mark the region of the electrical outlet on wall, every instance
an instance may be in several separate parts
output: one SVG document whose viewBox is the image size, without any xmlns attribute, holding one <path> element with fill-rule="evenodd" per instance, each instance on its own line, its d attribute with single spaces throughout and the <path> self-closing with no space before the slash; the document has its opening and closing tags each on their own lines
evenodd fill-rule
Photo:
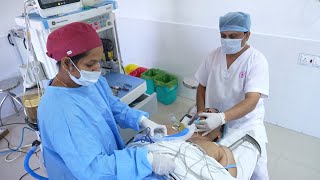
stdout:
<svg viewBox="0 0 320 180">
<path fill-rule="evenodd" d="M 313 61 L 313 66 L 316 67 L 320 68 L 320 56 L 315 56 L 314 63 Z"/>
<path fill-rule="evenodd" d="M 302 53 L 299 55 L 298 64 L 311 67 L 320 68 L 320 56 L 314 55 L 304 54 Z"/>
</svg>

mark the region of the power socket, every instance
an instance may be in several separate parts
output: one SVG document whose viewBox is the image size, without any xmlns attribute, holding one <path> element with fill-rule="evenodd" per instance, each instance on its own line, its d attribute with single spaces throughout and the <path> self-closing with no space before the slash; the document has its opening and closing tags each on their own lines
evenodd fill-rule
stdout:
<svg viewBox="0 0 320 180">
<path fill-rule="evenodd" d="M 0 129 L 0 140 L 4 138 L 9 132 L 9 130 L 7 129 Z"/>
<path fill-rule="evenodd" d="M 300 53 L 302 54 L 299 55 L 298 64 L 302 65 L 316 68 L 320 68 L 320 56 L 316 55 L 312 55 Z"/>
</svg>

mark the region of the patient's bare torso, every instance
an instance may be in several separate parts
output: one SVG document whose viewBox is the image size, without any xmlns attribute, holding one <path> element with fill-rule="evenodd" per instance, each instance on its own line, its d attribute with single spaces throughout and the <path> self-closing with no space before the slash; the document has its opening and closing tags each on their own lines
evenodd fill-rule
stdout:
<svg viewBox="0 0 320 180">
<path fill-rule="evenodd" d="M 218 130 L 214 130 L 207 135 L 208 136 L 202 137 L 201 134 L 203 133 L 194 133 L 194 135 L 187 141 L 189 141 L 202 147 L 210 157 L 212 157 L 219 162 L 222 166 L 226 166 L 231 164 L 235 164 L 235 160 L 233 155 L 231 151 L 228 148 L 214 143 L 213 140 L 220 136 L 220 131 Z M 177 133 L 178 131 L 174 129 L 169 125 L 167 125 L 168 135 Z M 227 171 L 234 177 L 236 177 L 237 173 L 237 169 L 235 168 L 231 168 Z"/>
</svg>

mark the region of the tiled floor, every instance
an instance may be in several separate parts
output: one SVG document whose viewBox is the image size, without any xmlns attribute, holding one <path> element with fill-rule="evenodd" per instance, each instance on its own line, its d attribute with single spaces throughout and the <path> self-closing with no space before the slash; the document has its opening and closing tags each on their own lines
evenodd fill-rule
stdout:
<svg viewBox="0 0 320 180">
<path fill-rule="evenodd" d="M 273 180 L 284 180 L 288 179 L 293 180 L 316 180 L 320 179 L 320 166 L 317 165 L 320 161 L 320 139 L 312 137 L 286 129 L 266 123 L 266 127 L 268 135 L 269 141 L 267 148 L 268 152 L 268 164 L 270 179 Z M 194 101 L 179 97 L 173 104 L 166 106 L 159 103 L 158 106 L 158 112 L 152 116 L 152 119 L 159 123 L 169 123 L 169 114 L 173 114 L 178 118 L 182 117 L 194 103 Z M 25 172 L 23 168 L 23 156 L 19 158 L 14 162 L 8 163 L 4 161 L 5 155 L 0 155 L 0 179 L 9 180 L 18 180 Z M 6 136 L 12 145 L 17 145 L 20 141 L 22 125 L 16 126 L 9 126 L 10 134 Z M 36 137 L 34 133 L 27 131 L 25 133 L 24 144 L 30 144 Z M 23 122 L 23 115 L 18 116 L 12 116 L 4 120 L 6 123 Z M 31 168 L 39 167 L 37 156 L 33 156 L 31 160 Z M 0 149 L 6 148 L 7 144 L 4 140 L 0 140 Z M 28 175 L 22 179 L 32 179 Z"/>
</svg>

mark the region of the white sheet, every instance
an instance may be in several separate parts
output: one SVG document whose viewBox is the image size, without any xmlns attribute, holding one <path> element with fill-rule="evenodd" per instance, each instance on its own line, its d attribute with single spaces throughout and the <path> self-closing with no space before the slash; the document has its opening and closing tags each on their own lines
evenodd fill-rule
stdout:
<svg viewBox="0 0 320 180">
<path fill-rule="evenodd" d="M 215 179 L 232 180 L 236 179 L 245 180 L 249 180 L 251 177 L 255 168 L 259 154 L 258 150 L 251 143 L 245 142 L 233 151 L 233 155 L 236 162 L 237 168 L 237 178 L 232 177 L 229 172 L 224 169 L 221 164 L 211 157 L 203 154 L 199 148 L 193 146 L 189 143 L 184 141 L 176 141 L 172 142 L 166 141 L 151 144 L 138 142 L 129 144 L 128 147 L 146 146 L 150 152 L 156 153 L 160 153 L 169 157 L 174 158 L 177 165 L 177 169 L 175 170 L 175 174 L 181 179 Z M 255 137 L 255 135 L 252 131 L 240 132 L 239 130 L 233 131 L 229 129 L 224 138 L 218 144 L 228 147 L 246 134 L 248 134 Z M 211 167 L 209 172 L 206 163 Z M 186 163 L 183 162 L 185 158 Z M 191 171 L 187 169 L 189 167 Z"/>
<path fill-rule="evenodd" d="M 231 180 L 235 180 L 235 178 L 231 176 L 229 172 L 226 171 L 222 165 L 213 158 L 209 156 L 205 155 L 196 147 L 187 142 L 160 142 L 152 144 L 147 145 L 148 151 L 155 153 L 160 153 L 167 156 L 171 158 L 175 158 L 175 163 L 177 164 L 177 168 L 174 172 L 175 175 L 181 179 L 193 180 L 196 179 L 216 179 Z M 208 166 L 205 165 L 208 164 Z"/>
<path fill-rule="evenodd" d="M 248 142 L 245 142 L 242 144 L 237 148 L 233 151 L 233 155 L 236 162 L 237 168 L 237 179 L 242 180 L 249 180 L 251 177 L 255 168 L 259 156 L 259 152 L 255 146 Z M 255 136 L 252 131 L 243 132 L 245 131 L 240 132 L 239 130 L 235 131 L 233 131 L 229 129 L 225 136 L 218 144 L 228 147 L 239 139 L 243 137 L 244 135 L 248 134 L 254 137 Z"/>
</svg>

